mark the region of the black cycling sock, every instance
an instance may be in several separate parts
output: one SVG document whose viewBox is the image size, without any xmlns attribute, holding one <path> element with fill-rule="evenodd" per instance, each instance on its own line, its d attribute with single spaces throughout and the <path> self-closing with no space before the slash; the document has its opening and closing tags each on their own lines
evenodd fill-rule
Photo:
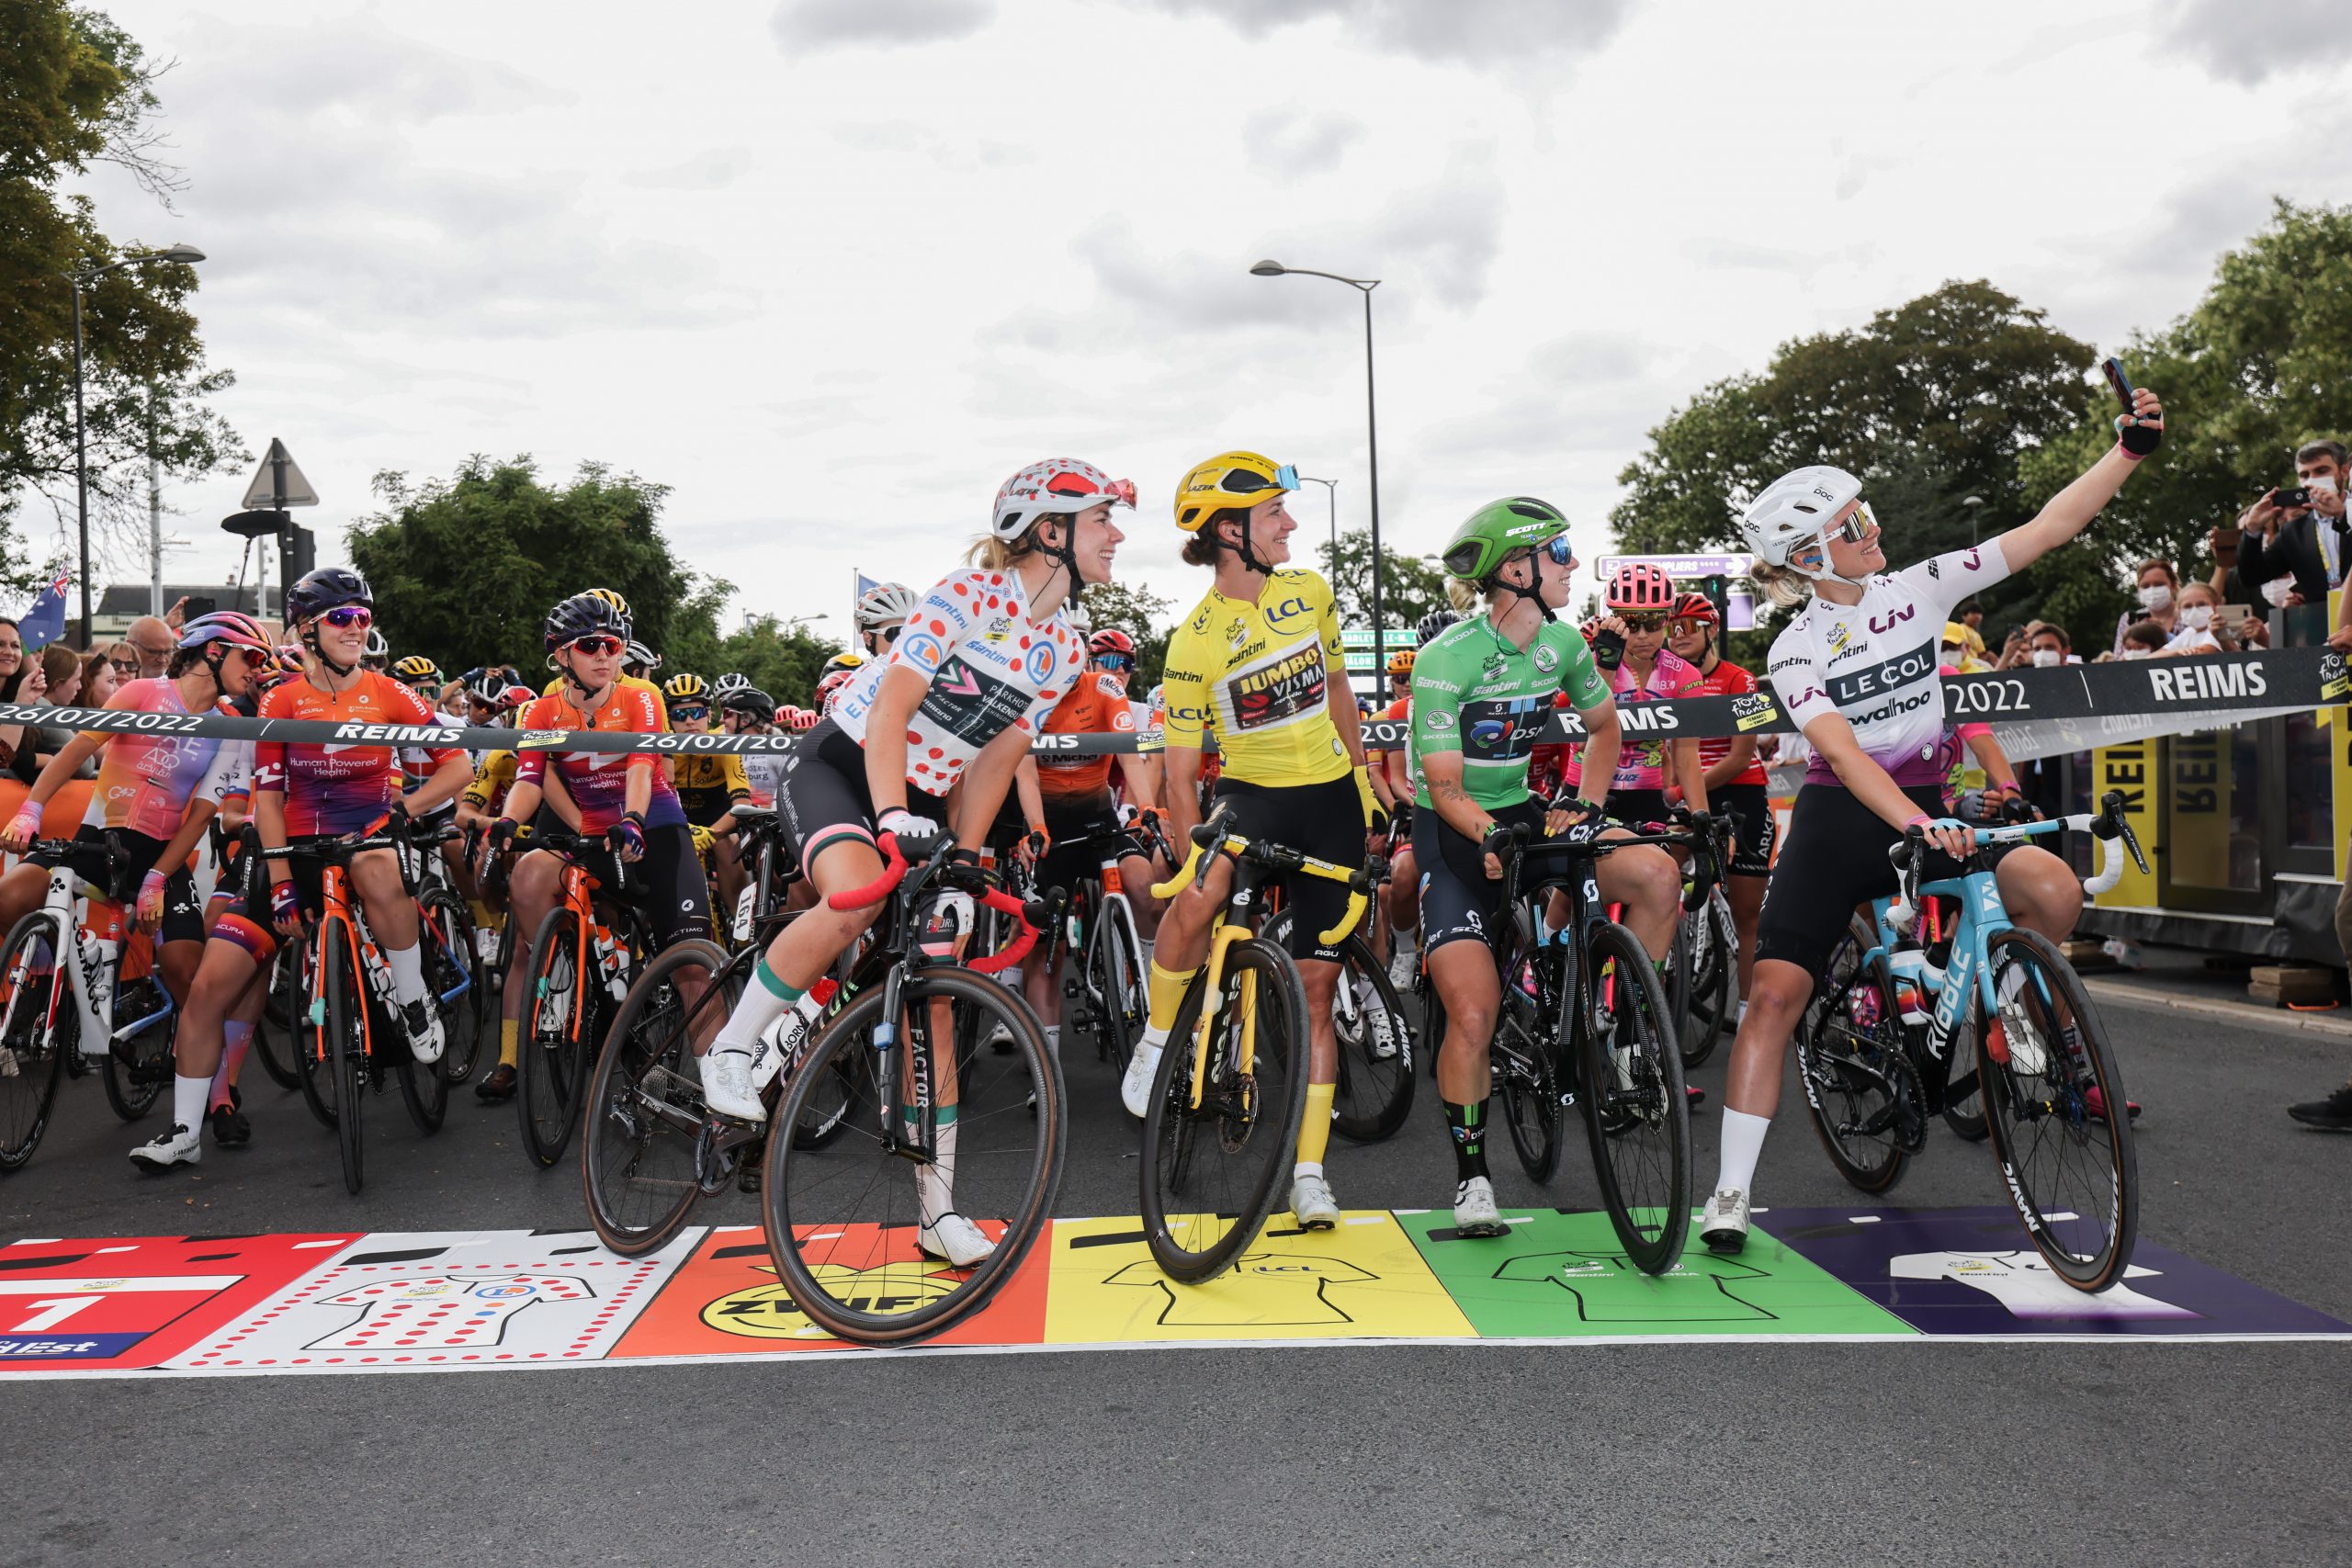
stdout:
<svg viewBox="0 0 2352 1568">
<path fill-rule="evenodd" d="M 1487 1100 L 1459 1105 L 1450 1101 L 1442 1101 L 1446 1122 L 1453 1139 L 1457 1166 L 1457 1181 L 1465 1181 L 1488 1176 L 1483 1144 L 1485 1134 Z"/>
</svg>

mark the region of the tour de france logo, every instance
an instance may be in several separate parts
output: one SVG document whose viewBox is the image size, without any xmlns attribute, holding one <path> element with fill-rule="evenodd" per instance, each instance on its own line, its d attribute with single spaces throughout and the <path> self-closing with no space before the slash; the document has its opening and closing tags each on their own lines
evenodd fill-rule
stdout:
<svg viewBox="0 0 2352 1568">
<path fill-rule="evenodd" d="M 2319 668 L 2320 698 L 2323 705 L 2340 703 L 2352 697 L 2352 673 L 2348 673 L 2345 659 L 2341 653 L 2332 649 L 2324 650 Z"/>
</svg>

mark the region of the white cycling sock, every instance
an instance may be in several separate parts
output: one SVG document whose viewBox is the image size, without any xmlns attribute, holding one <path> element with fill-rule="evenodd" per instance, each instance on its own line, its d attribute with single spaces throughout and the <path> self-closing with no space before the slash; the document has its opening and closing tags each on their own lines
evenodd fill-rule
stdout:
<svg viewBox="0 0 2352 1568">
<path fill-rule="evenodd" d="M 1157 1051 L 1164 1047 L 1170 1036 L 1170 1032 L 1165 1029 L 1155 1028 L 1148 1024 L 1139 1040 L 1139 1047 Z"/>
<path fill-rule="evenodd" d="M 1324 1165 L 1320 1162 L 1308 1162 L 1301 1161 L 1295 1164 L 1294 1174 L 1295 1179 L 1308 1177 L 1321 1179 L 1324 1175 Z"/>
<path fill-rule="evenodd" d="M 174 1120 L 176 1124 L 193 1131 L 199 1130 L 204 1122 L 211 1083 L 209 1075 L 197 1078 L 175 1074 L 174 1079 Z"/>
<path fill-rule="evenodd" d="M 804 992 L 783 982 L 763 954 L 756 966 L 752 983 L 745 986 L 734 1010 L 712 1043 L 710 1050 L 732 1050 L 754 1055 L 762 1032 L 799 1001 Z"/>
<path fill-rule="evenodd" d="M 427 994 L 421 957 L 421 944 L 413 944 L 403 950 L 385 946 L 383 952 L 392 976 L 395 998 L 404 1007 L 411 1002 L 425 999 Z"/>
<path fill-rule="evenodd" d="M 1723 1113 L 1722 1146 L 1718 1178 L 1713 1190 L 1736 1190 L 1744 1193 L 1749 1191 L 1770 1120 L 1726 1108 Z"/>
</svg>

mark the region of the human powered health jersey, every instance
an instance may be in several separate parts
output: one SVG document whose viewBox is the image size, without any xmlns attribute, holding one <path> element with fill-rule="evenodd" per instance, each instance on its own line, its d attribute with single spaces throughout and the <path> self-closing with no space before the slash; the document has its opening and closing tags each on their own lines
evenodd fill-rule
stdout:
<svg viewBox="0 0 2352 1568">
<path fill-rule="evenodd" d="M 1326 581 L 1309 570 L 1282 570 L 1270 574 L 1257 602 L 1231 599 L 1212 589 L 1170 638 L 1163 674 L 1166 745 L 1200 750 L 1204 730 L 1216 736 L 1225 776 L 1263 787 L 1318 784 L 1345 776 L 1351 767 L 1329 708 L 1329 682 L 1344 665 L 1336 605 Z"/>
<path fill-rule="evenodd" d="M 515 782 L 542 785 L 550 763 L 580 811 L 582 835 L 595 837 L 618 823 L 627 812 L 626 791 L 629 772 L 643 769 L 652 781 L 644 819 L 649 828 L 686 825 L 678 795 L 653 752 L 573 751 L 554 754 L 542 750 L 525 750 L 516 755 Z M 599 730 L 610 732 L 658 733 L 665 720 L 657 694 L 643 686 L 617 682 L 592 715 L 561 695 L 537 698 L 522 711 L 521 725 L 525 730 Z"/>
<path fill-rule="evenodd" d="M 221 740 L 195 735 L 150 735 L 86 731 L 105 742 L 84 823 L 96 828 L 128 829 L 163 841 L 176 835 L 190 800 L 205 795 L 218 804 L 222 795 Z M 105 705 L 110 710 L 171 715 L 187 713 L 175 681 L 163 677 L 127 682 Z"/>
<path fill-rule="evenodd" d="M 2005 580 L 2010 571 L 1997 541 L 1944 554 L 1907 569 L 1870 578 L 1860 604 L 1847 606 L 1815 596 L 1773 642 L 1768 671 L 1777 696 L 1800 730 L 1834 711 L 1847 719 L 1861 749 L 1901 786 L 1941 783 L 1950 758 L 1939 659 L 1939 638 L 1953 605 Z M 1808 784 L 1838 782 L 1817 750 L 1805 775 Z"/>
<path fill-rule="evenodd" d="M 1084 671 L 1085 641 L 1058 611 L 1041 622 L 1034 616 L 1018 573 L 976 569 L 954 573 L 934 586 L 907 622 L 887 661 L 867 661 L 842 693 L 831 716 L 842 731 L 863 746 L 876 697 L 887 671 L 906 668 L 924 677 L 928 689 L 907 730 L 907 783 L 932 796 L 945 794 L 989 743 L 1010 728 L 1034 734 Z"/>
<path fill-rule="evenodd" d="M 1599 707 L 1610 695 L 1579 634 L 1562 623 L 1545 622 L 1524 650 L 1512 645 L 1482 615 L 1459 622 L 1419 651 L 1412 674 L 1408 766 L 1419 806 L 1432 807 L 1421 765 L 1429 756 L 1460 753 L 1464 787 L 1471 799 L 1490 813 L 1527 800 L 1529 762 L 1559 694 L 1580 711 Z"/>
<path fill-rule="evenodd" d="M 392 750 L 383 742 L 264 741 L 254 744 L 253 789 L 284 795 L 286 829 L 291 835 L 349 834 L 373 827 L 396 796 L 399 775 Z M 273 687 L 261 701 L 259 716 L 352 724 L 439 725 L 443 722 L 411 688 L 386 676 L 363 670 L 350 687 L 339 693 L 325 692 L 307 679 L 288 679 Z M 464 755 L 458 748 L 427 744 L 425 752 L 435 766 Z"/>
</svg>

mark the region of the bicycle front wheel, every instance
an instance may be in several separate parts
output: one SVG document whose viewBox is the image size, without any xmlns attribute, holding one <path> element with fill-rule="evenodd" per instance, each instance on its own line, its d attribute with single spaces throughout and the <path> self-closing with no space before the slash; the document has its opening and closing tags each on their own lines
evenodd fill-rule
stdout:
<svg viewBox="0 0 2352 1568">
<path fill-rule="evenodd" d="M 48 1125 L 63 1067 L 64 1047 L 51 1026 L 51 1015 L 72 1005 L 55 949 L 53 919 L 38 909 L 21 918 L 0 952 L 0 1172 L 21 1168 L 31 1157 Z"/>
<path fill-rule="evenodd" d="M 264 978 L 265 996 L 262 1018 L 256 1022 L 251 1054 L 259 1059 L 267 1075 L 284 1089 L 299 1089 L 303 1084 L 300 1020 L 303 1000 L 299 990 L 299 947 L 292 942 L 281 942 Z"/>
<path fill-rule="evenodd" d="M 1877 941 L 1871 928 L 1857 919 L 1833 951 L 1818 994 L 1812 1001 L 1794 1036 L 1798 1075 L 1811 1120 L 1835 1168 L 1857 1190 L 1873 1194 L 1890 1190 L 1903 1174 L 1908 1156 L 1900 1122 L 1916 1115 L 1916 1096 L 1895 990 L 1883 958 L 1866 964 L 1863 955 Z"/>
<path fill-rule="evenodd" d="M 1225 1270 L 1255 1241 L 1292 1167 L 1307 1091 L 1308 1040 L 1300 976 L 1288 953 L 1261 936 L 1236 942 L 1227 951 L 1218 990 L 1212 998 L 1204 968 L 1188 987 L 1159 1063 L 1145 1120 L 1141 1203 L 1148 1245 L 1163 1271 L 1178 1280 L 1199 1283 Z M 1204 1048 L 1196 1036 L 1204 1010 L 1214 1003 Z"/>
<path fill-rule="evenodd" d="M 596 976 L 580 973 L 581 921 L 572 908 L 560 905 L 544 918 L 528 952 L 517 1103 L 526 1150 L 540 1168 L 552 1167 L 564 1155 L 577 1120 L 576 1090 L 581 1080 L 580 1060 L 593 1045 L 594 993 L 602 983 Z"/>
<path fill-rule="evenodd" d="M 872 987 L 839 1015 L 811 1048 L 777 1114 L 788 1127 L 822 1110 L 847 1077 L 859 1090 L 836 1136 L 813 1148 L 795 1138 L 770 1136 L 762 1195 L 766 1238 L 781 1280 L 800 1313 L 823 1332 L 863 1343 L 903 1343 L 942 1331 L 983 1305 L 1018 1267 L 1046 1223 L 1061 1170 L 1065 1139 L 1062 1079 L 1033 1012 L 1018 997 L 969 970 L 943 968 L 908 974 L 899 988 L 903 1006 L 895 1046 L 876 1049 L 885 987 Z M 927 1224 L 949 1213 L 963 1216 L 995 1244 L 987 1258 L 963 1268 L 923 1251 Z M 956 1012 L 969 1012 L 987 1028 L 1001 1021 L 1012 1035 L 1010 1052 L 984 1053 L 952 1071 Z M 912 1088 L 927 1077 L 939 1110 L 927 1151 L 907 1146 L 916 1126 L 906 1110 Z M 894 1087 L 877 1077 L 887 1064 L 899 1079 Z M 886 1105 L 899 1123 L 885 1129 Z"/>
<path fill-rule="evenodd" d="M 1125 908 L 1105 896 L 1094 908 L 1084 984 L 1099 1052 L 1117 1075 L 1124 1075 L 1135 1044 L 1148 1021 L 1148 1006 L 1143 959 Z"/>
<path fill-rule="evenodd" d="M 339 921 L 331 921 L 321 942 L 324 972 L 319 978 L 323 1012 L 322 1026 L 342 1171 L 347 1192 L 356 1195 L 363 1183 L 362 1107 L 368 1088 L 367 1047 L 349 930 Z"/>
<path fill-rule="evenodd" d="M 2098 1015 L 2075 973 L 2048 938 L 2021 927 L 1995 935 L 1986 946 L 1999 1010 L 1984 1026 L 1978 1047 L 1986 1123 L 2007 1188 L 2037 1250 L 2054 1273 L 2080 1291 L 2100 1292 L 2124 1276 L 2135 1246 L 2138 1198 L 2135 1158 L 2123 1089 Z"/>
<path fill-rule="evenodd" d="M 1394 1135 L 1407 1121 L 1415 1091 L 1412 1030 L 1388 972 L 1360 935 L 1351 935 L 1340 948 L 1343 968 L 1332 1010 L 1339 1045 L 1333 1131 L 1355 1143 L 1377 1142 Z"/>
<path fill-rule="evenodd" d="M 1714 886 L 1701 908 L 1681 917 L 1691 969 L 1690 1019 L 1679 1035 L 1683 1066 L 1688 1072 L 1708 1061 L 1730 1024 L 1737 998 L 1737 939 L 1726 895 L 1720 886 Z"/>
<path fill-rule="evenodd" d="M 1623 927 L 1611 922 L 1596 929 L 1586 944 L 1588 1012 L 1583 1032 L 1583 1106 L 1599 1185 L 1612 1227 L 1630 1261 L 1647 1274 L 1663 1274 L 1679 1259 L 1690 1229 L 1688 1110 L 1668 993 L 1642 944 Z"/>
<path fill-rule="evenodd" d="M 694 1042 L 717 1035 L 741 991 L 743 974 L 715 943 L 698 939 L 681 942 L 660 954 L 642 973 L 621 1004 L 607 1035 L 585 1101 L 582 1172 L 592 1224 L 607 1248 L 638 1257 L 665 1246 L 685 1224 L 697 1200 L 707 1113 Z M 724 970 L 727 983 L 712 983 Z"/>
<path fill-rule="evenodd" d="M 488 988 L 471 916 L 463 900 L 446 888 L 435 888 L 422 899 L 424 955 L 428 982 L 444 1030 L 444 1049 L 438 1073 L 449 1088 L 462 1086 L 471 1078 L 478 1061 L 482 1032 L 482 1011 Z"/>
</svg>

